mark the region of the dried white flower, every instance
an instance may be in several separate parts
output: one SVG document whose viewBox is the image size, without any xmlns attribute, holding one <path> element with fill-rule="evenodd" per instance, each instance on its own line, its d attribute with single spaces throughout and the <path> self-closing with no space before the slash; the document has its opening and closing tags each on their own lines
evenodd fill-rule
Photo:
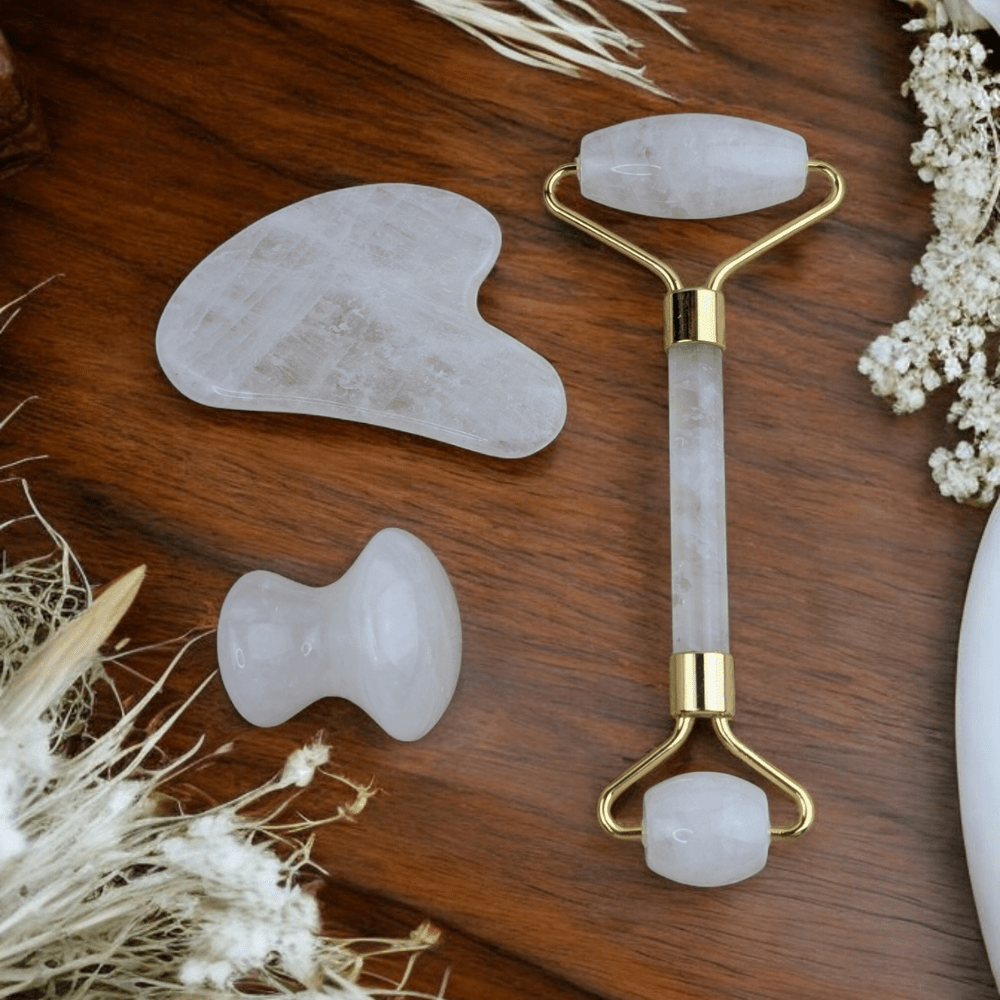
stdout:
<svg viewBox="0 0 1000 1000">
<path fill-rule="evenodd" d="M 143 570 L 133 571 L 94 600 L 66 544 L 33 510 L 59 549 L 58 557 L 0 566 L 0 996 L 44 996 L 72 1000 L 161 1000 L 208 996 L 230 998 L 264 995 L 365 1000 L 377 995 L 405 996 L 414 956 L 437 939 L 427 926 L 403 940 L 334 939 L 322 933 L 318 904 L 297 878 L 309 859 L 309 844 L 299 844 L 288 836 L 319 824 L 298 819 L 281 825 L 283 806 L 270 800 L 284 788 L 305 786 L 329 759 L 329 749 L 320 739 L 292 754 L 282 773 L 259 788 L 195 816 L 166 808 L 168 783 L 196 759 L 199 747 L 164 765 L 158 745 L 184 707 L 149 732 L 138 727 L 169 675 L 169 670 L 107 732 L 95 737 L 82 724 L 97 678 L 106 676 L 100 650 L 142 583 Z M 403 968 L 392 988 L 370 992 L 358 984 L 370 955 L 403 955 Z M 344 781 L 353 794 L 334 819 L 355 815 L 372 793 L 370 787 Z M 70 750 L 71 737 L 83 737 L 81 749 Z"/>
<path fill-rule="evenodd" d="M 183 831 L 159 842 L 158 856 L 167 869 L 185 876 L 198 890 L 184 895 L 164 894 L 158 900 L 165 911 L 173 911 L 192 927 L 190 951 L 180 968 L 179 977 L 184 986 L 210 985 L 216 988 L 228 987 L 239 976 L 267 965 L 272 956 L 280 956 L 286 971 L 301 983 L 313 983 L 320 977 L 316 964 L 321 917 L 315 899 L 289 880 L 289 871 L 267 843 L 254 842 L 254 833 L 231 812 L 219 812 L 197 817 Z"/>
<path fill-rule="evenodd" d="M 87 612 L 68 621 L 0 685 L 0 997 L 27 992 L 71 998 L 160 998 L 199 995 L 206 987 L 216 996 L 241 997 L 261 991 L 320 997 L 369 997 L 354 981 L 363 966 L 363 942 L 342 942 L 322 936 L 318 904 L 296 879 L 309 857 L 305 846 L 278 854 L 287 832 L 316 825 L 305 821 L 279 826 L 280 807 L 264 819 L 253 819 L 254 805 L 290 784 L 305 786 L 330 753 L 320 740 L 292 754 L 283 773 L 257 789 L 196 816 L 162 810 L 160 789 L 192 759 L 197 748 L 168 765 L 154 763 L 159 743 L 179 712 L 136 744 L 131 735 L 165 677 L 107 733 L 91 740 L 80 753 L 70 754 L 62 742 L 64 700 L 35 704 L 40 714 L 26 718 L 20 691 L 64 690 L 97 663 L 97 648 L 137 590 L 142 575 L 132 574 L 121 582 L 129 592 L 105 615 L 113 590 L 102 595 Z M 367 947 L 383 952 L 417 950 L 415 941 L 375 942 Z M 49 586 L 35 597 L 42 606 L 63 572 L 58 561 L 49 571 Z M 0 651 L 23 643 L 23 631 L 12 636 L 0 626 Z M 355 800 L 343 812 L 358 811 L 371 789 L 351 784 Z M 18 575 L 17 567 L 0 574 L 0 606 L 7 608 L 5 585 Z"/>
<path fill-rule="evenodd" d="M 299 787 L 304 787 L 312 781 L 316 770 L 329 762 L 329 747 L 318 738 L 314 742 L 293 752 L 288 758 L 280 780 L 281 786 L 295 785 Z"/>
<path fill-rule="evenodd" d="M 913 145 L 911 159 L 923 181 L 934 184 L 933 218 L 937 231 L 911 276 L 925 294 L 912 307 L 907 318 L 870 344 L 858 366 L 871 380 L 874 393 L 892 398 L 895 412 L 910 412 L 923 406 L 928 393 L 947 383 L 959 383 L 956 397 L 947 419 L 972 435 L 953 450 L 938 448 L 929 459 L 932 475 L 944 496 L 987 504 L 994 499 L 1000 479 L 1000 392 L 996 359 L 996 334 L 1000 327 L 1000 233 L 997 226 L 997 208 L 1000 191 L 1000 153 L 996 117 L 1000 101 L 1000 79 L 985 68 L 986 50 L 974 33 L 935 31 L 911 53 L 913 68 L 903 91 L 913 95 L 925 119 L 925 134 Z"/>
</svg>

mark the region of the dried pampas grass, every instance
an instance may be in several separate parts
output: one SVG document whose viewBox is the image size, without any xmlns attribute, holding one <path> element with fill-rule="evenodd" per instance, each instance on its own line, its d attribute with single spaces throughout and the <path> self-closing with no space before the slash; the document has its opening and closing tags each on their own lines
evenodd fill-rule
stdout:
<svg viewBox="0 0 1000 1000">
<path fill-rule="evenodd" d="M 460 27 L 505 57 L 527 65 L 578 77 L 581 69 L 593 70 L 664 97 L 671 97 L 647 77 L 645 67 L 634 67 L 620 61 L 622 57 L 631 59 L 642 45 L 618 28 L 586 0 L 518 0 L 512 5 L 527 13 L 508 12 L 488 0 L 415 0 L 419 5 Z M 686 8 L 661 0 L 621 0 L 628 6 L 644 14 L 681 43 L 690 45 L 686 37 L 665 18 L 663 14 L 684 13 Z"/>
<path fill-rule="evenodd" d="M 382 996 L 420 996 L 407 988 L 416 955 L 436 941 L 437 933 L 426 924 L 404 940 L 339 939 L 322 934 L 318 901 L 301 886 L 315 822 L 284 819 L 285 796 L 308 784 L 329 761 L 329 748 L 320 740 L 293 753 L 280 774 L 253 791 L 197 814 L 184 814 L 171 794 L 171 783 L 203 757 L 199 743 L 174 759 L 165 758 L 162 739 L 187 706 L 149 727 L 144 722 L 184 648 L 174 657 L 169 669 L 99 736 L 88 731 L 89 709 L 98 684 L 114 687 L 107 673 L 126 654 L 102 655 L 101 649 L 131 604 L 145 576 L 141 566 L 102 591 L 96 600 L 67 543 L 42 519 L 25 487 L 29 510 L 0 527 L 31 519 L 42 525 L 56 549 L 53 556 L 0 566 L 0 999 L 11 996 L 98 1000 L 266 996 L 360 999 Z M 350 792 L 337 814 L 324 822 L 354 818 L 372 793 L 371 787 L 338 778 Z M 391 955 L 399 971 L 389 979 L 374 977 L 371 959 Z"/>
<path fill-rule="evenodd" d="M 184 707 L 147 733 L 139 722 L 163 687 L 169 670 L 108 731 L 96 737 L 85 733 L 86 706 L 109 661 L 98 652 L 129 606 L 143 581 L 144 569 L 133 570 L 89 603 L 89 587 L 73 580 L 73 559 L 65 547 L 57 558 L 19 563 L 0 574 L 0 997 L 111 998 L 240 997 L 254 995 L 351 998 L 406 995 L 414 955 L 436 941 L 436 932 L 424 925 L 406 940 L 347 940 L 323 936 L 317 901 L 301 887 L 298 877 L 308 863 L 309 847 L 290 838 L 318 824 L 283 820 L 281 804 L 256 817 L 266 799 L 309 783 L 330 755 L 321 741 L 293 753 L 280 775 L 238 798 L 192 816 L 178 811 L 168 787 L 199 755 L 199 745 L 163 765 L 161 741 Z M 360 985 L 372 956 L 404 955 L 403 973 L 387 986 Z M 370 787 L 347 782 L 353 794 L 332 820 L 355 817 L 371 794 Z"/>
</svg>

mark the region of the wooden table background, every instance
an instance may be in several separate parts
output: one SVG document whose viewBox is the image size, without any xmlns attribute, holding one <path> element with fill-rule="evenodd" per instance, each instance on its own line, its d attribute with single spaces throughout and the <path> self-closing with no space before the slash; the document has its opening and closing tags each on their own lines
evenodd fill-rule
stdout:
<svg viewBox="0 0 1000 1000">
<path fill-rule="evenodd" d="M 914 39 L 901 30 L 909 11 L 894 1 L 694 0 L 678 22 L 698 47 L 688 52 L 621 4 L 598 4 L 646 44 L 642 59 L 679 105 L 603 78 L 572 80 L 513 64 L 407 0 L 5 0 L 0 27 L 36 80 L 53 150 L 46 160 L 0 183 L 0 302 L 57 273 L 0 340 L 0 406 L 37 396 L 3 433 L 4 459 L 46 453 L 28 472 L 39 506 L 72 544 L 96 584 L 146 562 L 150 577 L 126 625 L 135 641 L 156 642 L 214 622 L 227 589 L 241 573 L 263 567 L 316 586 L 339 578 L 375 531 L 394 524 L 420 535 L 448 568 L 463 613 L 465 653 L 459 688 L 441 724 L 422 742 L 395 744 L 352 704 L 327 699 L 276 730 L 255 730 L 237 717 L 217 679 L 184 717 L 174 742 L 237 740 L 233 755 L 194 776 L 206 795 L 227 797 L 272 775 L 291 750 L 325 728 L 340 771 L 384 789 L 356 824 L 322 829 L 316 843 L 331 931 L 396 935 L 428 918 L 444 932 L 441 945 L 420 963 L 419 983 L 433 990 L 449 968 L 451 998 L 669 1000 L 984 1000 L 995 996 L 968 885 L 957 806 L 953 733 L 954 663 L 964 590 L 986 513 L 940 498 L 925 463 L 931 449 L 952 439 L 944 390 L 919 414 L 895 418 L 855 369 L 864 346 L 905 313 L 915 294 L 908 277 L 930 234 L 929 193 L 907 162 L 920 119 L 900 93 Z M 669 569 L 665 373 L 657 280 L 546 215 L 539 192 L 548 170 L 574 156 L 583 133 L 628 118 L 678 110 L 744 115 L 794 129 L 847 175 L 849 199 L 837 214 L 728 284 L 727 429 L 732 634 L 739 679 L 737 733 L 813 790 L 819 821 L 802 841 L 774 846 L 764 873 L 734 887 L 704 891 L 668 883 L 645 869 L 640 847 L 611 841 L 595 824 L 599 790 L 668 733 Z M 288 203 L 333 188 L 393 180 L 439 185 L 475 199 L 501 221 L 505 247 L 479 298 L 483 316 L 551 360 L 567 386 L 568 423 L 551 447 L 521 462 L 487 458 L 404 434 L 321 418 L 227 412 L 199 407 L 174 391 L 154 357 L 155 323 L 174 288 L 203 256 L 243 226 Z M 629 232 L 695 278 L 782 213 L 702 224 L 630 221 Z M 180 699 L 216 666 L 210 639 L 185 658 L 168 690 Z M 703 732 L 675 768 L 728 765 Z M 342 793 L 329 782 L 302 801 L 311 816 L 333 807 Z"/>
</svg>

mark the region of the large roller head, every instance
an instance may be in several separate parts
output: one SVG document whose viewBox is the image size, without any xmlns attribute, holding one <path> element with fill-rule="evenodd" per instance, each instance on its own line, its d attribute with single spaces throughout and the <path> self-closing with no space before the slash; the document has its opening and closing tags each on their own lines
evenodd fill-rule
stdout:
<svg viewBox="0 0 1000 1000">
<path fill-rule="evenodd" d="M 631 120 L 590 133 L 582 140 L 578 164 L 580 188 L 586 198 L 620 210 L 656 217 L 681 219 L 712 218 L 750 212 L 793 199 L 804 190 L 808 164 L 805 140 L 794 132 L 751 120 L 708 114 L 672 114 Z"/>
</svg>

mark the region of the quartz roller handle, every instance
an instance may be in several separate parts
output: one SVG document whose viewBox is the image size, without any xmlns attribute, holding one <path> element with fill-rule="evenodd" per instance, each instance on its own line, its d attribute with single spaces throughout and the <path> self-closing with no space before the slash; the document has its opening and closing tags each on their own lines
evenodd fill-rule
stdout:
<svg viewBox="0 0 1000 1000">
<path fill-rule="evenodd" d="M 729 639 L 723 414 L 722 353 L 715 345 L 691 341 L 675 345 L 668 353 L 669 403 L 670 493 L 672 584 L 673 651 L 729 651 Z"/>
</svg>

